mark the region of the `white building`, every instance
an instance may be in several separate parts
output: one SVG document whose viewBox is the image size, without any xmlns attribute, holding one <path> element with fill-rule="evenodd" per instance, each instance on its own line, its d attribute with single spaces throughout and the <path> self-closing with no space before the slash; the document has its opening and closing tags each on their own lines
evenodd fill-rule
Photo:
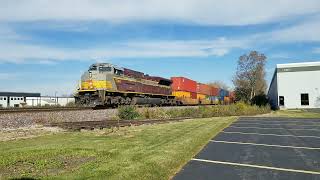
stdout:
<svg viewBox="0 0 320 180">
<path fill-rule="evenodd" d="M 0 92 L 0 108 L 24 107 L 47 106 L 64 106 L 72 104 L 76 101 L 74 97 L 59 97 L 41 96 L 40 93 L 34 93 L 14 92 Z"/>
<path fill-rule="evenodd" d="M 20 107 L 27 105 L 26 104 L 26 97 L 30 97 L 31 96 L 36 97 L 40 97 L 40 93 L 33 93 L 15 92 L 0 92 L 0 108 Z"/>
<path fill-rule="evenodd" d="M 268 95 L 270 103 L 273 108 L 287 109 L 310 108 L 320 108 L 320 62 L 307 62 L 304 63 L 278 64 L 275 71 L 269 88 Z"/>
<path fill-rule="evenodd" d="M 46 96 L 43 96 L 39 97 L 27 97 L 26 100 L 27 106 L 65 106 L 69 104 L 70 103 L 74 103 L 75 101 L 74 97 L 54 97 Z"/>
</svg>

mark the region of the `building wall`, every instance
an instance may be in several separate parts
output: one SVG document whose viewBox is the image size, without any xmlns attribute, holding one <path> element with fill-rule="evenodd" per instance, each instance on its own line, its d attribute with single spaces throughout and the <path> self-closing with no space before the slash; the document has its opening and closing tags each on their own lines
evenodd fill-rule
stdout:
<svg viewBox="0 0 320 180">
<path fill-rule="evenodd" d="M 25 101 L 24 102 L 24 97 L 22 97 L 10 96 L 9 99 L 9 107 L 21 107 L 22 105 Z"/>
<path fill-rule="evenodd" d="M 273 109 L 277 109 L 279 105 L 278 100 L 278 89 L 277 72 L 275 71 L 274 75 L 269 88 L 268 93 L 269 102 L 270 104 Z"/>
<path fill-rule="evenodd" d="M 287 109 L 300 108 L 320 108 L 320 71 L 299 71 L 295 72 L 277 72 L 278 88 L 278 95 L 277 100 L 279 96 L 284 96 L 284 100 L 285 106 L 283 107 Z M 309 93 L 309 106 L 301 106 L 301 93 Z M 274 95 L 269 97 L 276 96 Z"/>
<path fill-rule="evenodd" d="M 7 106 L 7 100 L 8 102 L 7 96 L 0 96 L 0 108 L 6 108 Z"/>
</svg>

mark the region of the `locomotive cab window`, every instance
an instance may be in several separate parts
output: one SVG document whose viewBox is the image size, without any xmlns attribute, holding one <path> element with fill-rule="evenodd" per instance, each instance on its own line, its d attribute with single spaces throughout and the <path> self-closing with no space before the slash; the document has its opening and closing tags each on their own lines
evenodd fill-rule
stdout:
<svg viewBox="0 0 320 180">
<path fill-rule="evenodd" d="M 89 71 L 96 71 L 97 70 L 97 66 L 91 66 L 89 69 Z"/>
<path fill-rule="evenodd" d="M 111 67 L 106 67 L 100 66 L 99 68 L 99 72 L 110 72 L 111 71 Z"/>
<path fill-rule="evenodd" d="M 120 76 L 124 74 L 124 72 L 123 71 L 118 69 L 114 69 L 114 74 L 119 75 L 120 75 Z"/>
<path fill-rule="evenodd" d="M 308 106 L 309 104 L 309 94 L 305 93 L 304 93 L 302 94 L 301 95 L 301 105 Z"/>
</svg>

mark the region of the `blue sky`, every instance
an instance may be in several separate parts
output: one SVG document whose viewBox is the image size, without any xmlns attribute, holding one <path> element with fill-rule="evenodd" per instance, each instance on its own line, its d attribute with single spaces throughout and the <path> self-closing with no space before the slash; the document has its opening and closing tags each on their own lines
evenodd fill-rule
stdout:
<svg viewBox="0 0 320 180">
<path fill-rule="evenodd" d="M 81 74 L 86 71 L 89 65 L 96 62 L 110 62 L 120 66 L 127 67 L 153 75 L 166 77 L 177 76 L 185 76 L 201 82 L 220 80 L 232 87 L 232 78 L 235 72 L 238 57 L 253 50 L 263 53 L 268 57 L 267 69 L 267 79 L 270 81 L 275 65 L 281 63 L 320 61 L 320 1 L 316 0 L 271 0 L 267 1 L 259 0 L 224 0 L 223 2 L 215 0 L 177 0 L 173 1 L 165 0 L 130 0 L 116 1 L 88 0 L 67 1 L 59 0 L 54 1 L 44 0 L 22 0 L 18 1 L 2 0 L 0 4 L 0 91 L 13 91 L 40 92 L 44 95 L 53 95 L 56 91 L 59 95 L 70 94 L 75 90 Z"/>
</svg>

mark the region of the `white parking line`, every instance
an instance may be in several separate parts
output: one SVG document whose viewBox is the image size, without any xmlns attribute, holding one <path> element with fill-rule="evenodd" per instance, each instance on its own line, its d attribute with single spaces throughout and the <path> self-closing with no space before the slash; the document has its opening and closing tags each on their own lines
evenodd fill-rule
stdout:
<svg viewBox="0 0 320 180">
<path fill-rule="evenodd" d="M 289 137 L 293 137 L 306 138 L 319 138 L 320 140 L 320 137 L 316 136 L 304 136 L 288 135 L 275 134 L 271 134 L 255 133 L 249 133 L 243 132 L 227 131 L 222 131 L 222 133 L 233 134 L 238 134 L 253 135 L 269 136 Z"/>
<path fill-rule="evenodd" d="M 247 145 L 260 146 L 273 147 L 290 148 L 299 149 L 316 150 L 320 150 L 320 147 L 310 147 L 294 146 L 279 145 L 269 144 L 263 144 L 253 143 L 241 142 L 227 141 L 211 140 L 209 141 L 212 142 L 220 143 L 233 144 L 238 144 Z"/>
<path fill-rule="evenodd" d="M 191 160 L 196 161 L 205 162 L 217 164 L 221 164 L 234 166 L 249 167 L 263 169 L 275 170 L 280 171 L 291 172 L 300 173 L 309 174 L 313 174 L 320 175 L 320 172 L 304 170 L 291 169 L 283 168 L 274 167 L 266 166 L 257 165 L 247 164 L 237 163 L 221 161 L 208 160 L 204 159 L 198 159 L 194 158 Z"/>
<path fill-rule="evenodd" d="M 319 125 L 302 125 L 289 123 L 287 124 L 275 124 L 259 123 L 242 123 L 236 122 L 238 123 L 233 123 L 237 125 L 243 125 L 241 124 L 248 125 L 246 124 L 251 125 L 268 125 L 283 126 L 292 126 L 307 127 L 320 127 L 320 123 Z"/>
<path fill-rule="evenodd" d="M 255 127 L 249 127 L 235 126 L 230 126 L 228 127 L 235 128 L 244 128 L 259 129 L 278 129 L 293 130 L 297 130 L 297 131 L 301 130 L 320 131 L 320 129 L 300 129 L 286 128 L 269 128 Z"/>
<path fill-rule="evenodd" d="M 315 123 L 320 124 L 320 120 L 316 122 L 314 121 L 310 122 L 306 121 L 259 121 L 261 120 L 255 121 L 245 121 L 239 120 L 235 122 L 241 123 L 243 122 L 244 123 Z"/>
</svg>

